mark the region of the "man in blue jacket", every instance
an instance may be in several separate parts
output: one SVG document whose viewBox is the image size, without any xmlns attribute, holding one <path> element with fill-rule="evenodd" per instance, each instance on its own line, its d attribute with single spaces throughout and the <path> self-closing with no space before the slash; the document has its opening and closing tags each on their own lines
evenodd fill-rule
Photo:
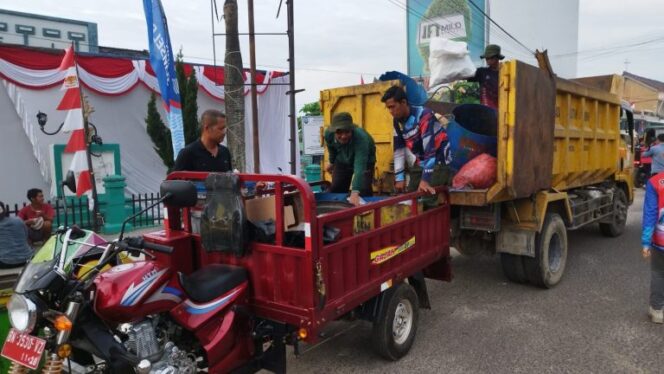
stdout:
<svg viewBox="0 0 664 374">
<path fill-rule="evenodd" d="M 646 185 L 646 191 L 643 208 L 642 231 L 642 254 L 644 258 L 650 258 L 651 266 L 650 303 L 649 314 L 653 323 L 664 323 L 664 314 L 662 309 L 664 308 L 664 173 L 659 173 L 649 179 Z"/>
</svg>

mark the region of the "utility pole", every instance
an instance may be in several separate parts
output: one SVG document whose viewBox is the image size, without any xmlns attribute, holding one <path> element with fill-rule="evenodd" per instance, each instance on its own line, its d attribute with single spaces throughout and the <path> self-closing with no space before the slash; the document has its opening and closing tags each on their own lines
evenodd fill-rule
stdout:
<svg viewBox="0 0 664 374">
<path fill-rule="evenodd" d="M 631 62 L 630 63 L 629 59 L 626 58 L 624 62 L 625 66 L 625 70 L 626 72 L 628 71 L 628 67 Z"/>
<path fill-rule="evenodd" d="M 246 150 L 245 143 L 244 114 L 244 86 L 243 67 L 238 34 L 238 9 L 236 0 L 225 0 L 224 7 L 224 15 L 226 30 L 226 49 L 224 71 L 224 89 L 227 132 L 228 145 L 233 159 L 233 166 L 242 172 L 246 172 L 245 154 Z"/>
<path fill-rule="evenodd" d="M 296 165 L 297 160 L 296 155 L 297 137 L 296 128 L 295 87 L 295 73 L 294 50 L 294 13 L 293 0 L 287 0 L 287 15 L 289 46 L 289 81 L 290 85 L 288 94 L 290 99 L 290 124 L 291 158 L 291 174 L 295 175 L 297 170 Z"/>
</svg>

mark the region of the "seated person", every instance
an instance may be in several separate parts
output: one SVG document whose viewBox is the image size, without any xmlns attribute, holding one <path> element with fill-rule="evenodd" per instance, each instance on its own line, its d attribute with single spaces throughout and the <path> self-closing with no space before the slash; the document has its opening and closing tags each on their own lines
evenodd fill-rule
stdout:
<svg viewBox="0 0 664 374">
<path fill-rule="evenodd" d="M 1 201 L 0 203 L 0 268 L 10 268 L 21 267 L 33 256 L 33 250 L 28 244 L 27 229 L 22 220 L 16 217 L 7 217 L 7 209 Z"/>
<path fill-rule="evenodd" d="M 19 211 L 18 215 L 25 223 L 28 228 L 28 239 L 30 244 L 37 242 L 44 242 L 50 237 L 52 229 L 52 224 L 55 212 L 51 205 L 45 202 L 42 190 L 36 188 L 28 189 L 27 197 L 31 204 L 24 207 Z"/>
</svg>

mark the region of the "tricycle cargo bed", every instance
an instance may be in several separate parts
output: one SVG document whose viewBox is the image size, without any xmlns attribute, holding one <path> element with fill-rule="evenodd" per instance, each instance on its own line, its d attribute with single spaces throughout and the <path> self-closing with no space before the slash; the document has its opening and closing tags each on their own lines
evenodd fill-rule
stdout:
<svg viewBox="0 0 664 374">
<path fill-rule="evenodd" d="M 302 179 L 290 176 L 240 174 L 241 182 L 263 181 L 274 184 L 274 189 L 265 191 L 275 206 L 276 231 L 272 243 L 250 241 L 247 252 L 241 256 L 223 252 L 206 250 L 198 260 L 201 264 L 220 263 L 241 266 L 247 269 L 251 287 L 250 304 L 256 316 L 308 330 L 309 339 L 316 339 L 317 333 L 324 323 L 338 318 L 392 286 L 421 271 L 431 278 L 450 280 L 449 259 L 449 204 L 446 190 L 440 189 L 439 206 L 420 212 L 419 193 L 411 193 L 329 213 L 317 214 L 317 205 L 314 193 Z M 393 205 L 407 205 L 411 212 L 385 224 L 382 209 Z M 204 180 L 206 173 L 171 173 L 170 179 Z M 286 205 L 293 206 L 295 222 L 290 228 L 286 226 L 283 212 Z M 183 208 L 182 215 L 185 231 L 190 231 L 189 212 Z M 301 230 L 303 234 L 301 245 L 293 244 L 293 232 Z M 190 233 L 189 237 L 198 245 L 202 245 L 200 234 Z M 178 225 L 172 221 L 180 212 L 169 209 L 170 225 Z M 166 232 L 161 242 L 169 242 Z M 160 240 L 154 236 L 149 240 Z"/>
</svg>

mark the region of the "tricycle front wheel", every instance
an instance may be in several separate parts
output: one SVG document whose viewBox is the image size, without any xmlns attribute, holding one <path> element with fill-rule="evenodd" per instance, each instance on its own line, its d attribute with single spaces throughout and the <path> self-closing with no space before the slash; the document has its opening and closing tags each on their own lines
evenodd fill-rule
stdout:
<svg viewBox="0 0 664 374">
<path fill-rule="evenodd" d="M 410 349 L 414 341 L 418 324 L 419 310 L 419 302 L 417 294 L 413 288 L 407 283 L 402 283 L 393 289 L 387 290 L 381 307 L 377 317 L 373 323 L 372 339 L 378 353 L 382 356 L 389 360 L 395 361 L 406 355 Z"/>
</svg>

